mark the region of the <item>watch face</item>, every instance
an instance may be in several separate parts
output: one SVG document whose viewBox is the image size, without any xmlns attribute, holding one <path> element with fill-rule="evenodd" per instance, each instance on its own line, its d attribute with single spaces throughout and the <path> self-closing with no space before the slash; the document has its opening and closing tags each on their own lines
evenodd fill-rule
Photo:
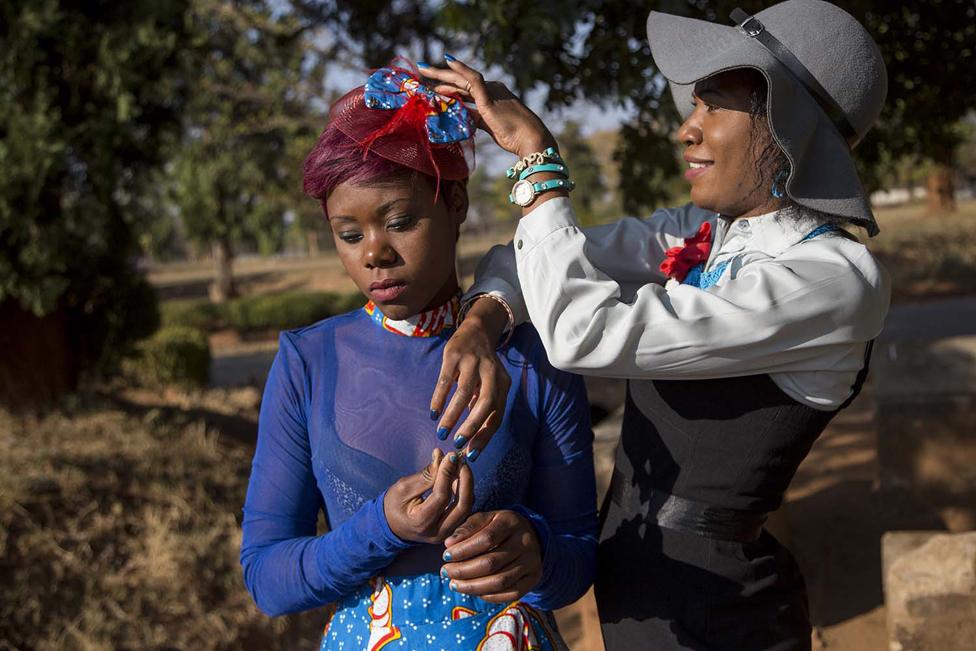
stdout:
<svg viewBox="0 0 976 651">
<path fill-rule="evenodd" d="M 513 185 L 512 193 L 515 203 L 521 206 L 527 206 L 533 201 L 535 194 L 534 188 L 532 186 L 531 182 L 525 180 L 521 180 Z"/>
</svg>

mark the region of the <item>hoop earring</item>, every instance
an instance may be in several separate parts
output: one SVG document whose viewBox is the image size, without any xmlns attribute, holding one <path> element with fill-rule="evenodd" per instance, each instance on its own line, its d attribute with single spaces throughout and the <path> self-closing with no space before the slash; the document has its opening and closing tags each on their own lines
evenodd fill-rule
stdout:
<svg viewBox="0 0 976 651">
<path fill-rule="evenodd" d="M 785 182 L 788 177 L 788 170 L 781 170 L 776 176 L 772 184 L 770 192 L 774 198 L 781 199 L 785 196 L 785 187 L 781 187 L 781 185 L 785 186 Z"/>
</svg>

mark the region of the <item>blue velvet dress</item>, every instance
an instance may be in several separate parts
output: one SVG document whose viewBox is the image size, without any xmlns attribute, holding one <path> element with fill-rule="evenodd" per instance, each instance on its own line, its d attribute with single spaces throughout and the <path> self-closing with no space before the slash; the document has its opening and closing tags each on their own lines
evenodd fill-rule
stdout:
<svg viewBox="0 0 976 651">
<path fill-rule="evenodd" d="M 406 321 L 390 321 L 371 306 L 281 334 L 279 349 L 268 378 L 260 414 L 258 440 L 244 511 L 241 557 L 245 582 L 258 606 L 271 616 L 332 605 L 322 644 L 322 649 L 550 649 L 562 646 L 548 611 L 569 604 L 583 594 L 594 578 L 597 527 L 591 429 L 582 378 L 553 369 L 532 326 L 520 326 L 499 354 L 512 379 L 504 421 L 488 446 L 471 466 L 475 480 L 475 511 L 513 509 L 529 519 L 538 534 L 543 560 L 543 577 L 531 592 L 515 603 L 496 605 L 452 591 L 439 574 L 443 546 L 402 541 L 390 530 L 383 511 L 383 494 L 395 480 L 424 468 L 435 446 L 449 453 L 454 442 L 437 440 L 428 405 L 441 365 L 442 350 L 452 331 L 458 303 L 454 302 Z M 316 520 L 323 509 L 330 529 L 316 536 Z"/>
</svg>

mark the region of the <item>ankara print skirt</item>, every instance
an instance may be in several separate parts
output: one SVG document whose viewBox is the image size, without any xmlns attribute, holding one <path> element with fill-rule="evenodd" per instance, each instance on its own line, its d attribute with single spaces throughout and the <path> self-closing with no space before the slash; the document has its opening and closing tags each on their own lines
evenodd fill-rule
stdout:
<svg viewBox="0 0 976 651">
<path fill-rule="evenodd" d="M 566 647 L 557 631 L 551 614 L 539 611 L 521 602 L 506 604 L 491 604 L 478 598 L 451 591 L 448 581 L 435 574 L 425 574 L 412 577 L 374 578 L 359 592 L 339 602 L 326 625 L 320 649 L 324 651 L 392 651 L 401 649 L 411 651 L 565 651 Z"/>
</svg>

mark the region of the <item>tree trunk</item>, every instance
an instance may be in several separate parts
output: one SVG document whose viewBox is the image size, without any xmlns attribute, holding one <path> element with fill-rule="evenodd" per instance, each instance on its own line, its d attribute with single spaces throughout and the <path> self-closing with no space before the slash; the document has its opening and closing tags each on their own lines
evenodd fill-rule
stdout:
<svg viewBox="0 0 976 651">
<path fill-rule="evenodd" d="M 927 209 L 930 214 L 935 215 L 956 210 L 956 205 L 954 193 L 953 167 L 943 164 L 935 165 L 927 178 Z"/>
<path fill-rule="evenodd" d="M 215 277 L 209 289 L 210 300 L 215 303 L 222 303 L 238 295 L 233 276 L 233 253 L 229 238 L 222 237 L 215 240 L 212 245 L 212 251 L 215 267 Z"/>
<path fill-rule="evenodd" d="M 77 366 L 68 339 L 67 316 L 62 308 L 44 317 L 38 317 L 28 310 L 23 309 L 16 300 L 8 299 L 0 303 L 0 347 L 4 352 L 0 357 L 0 403 L 12 410 L 19 410 L 43 405 L 76 388 L 78 380 Z"/>
<path fill-rule="evenodd" d="M 315 229 L 306 229 L 306 235 L 307 247 L 309 256 L 317 256 L 320 254 L 319 235 L 318 231 Z"/>
</svg>

